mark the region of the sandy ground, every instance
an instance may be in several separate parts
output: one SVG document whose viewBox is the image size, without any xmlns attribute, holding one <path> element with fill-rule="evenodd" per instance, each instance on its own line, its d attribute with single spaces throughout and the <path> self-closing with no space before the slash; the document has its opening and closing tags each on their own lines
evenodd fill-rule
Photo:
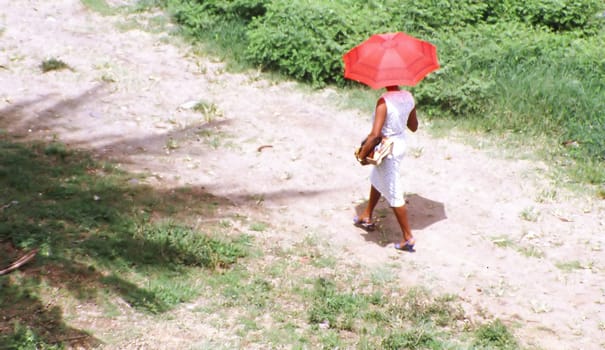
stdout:
<svg viewBox="0 0 605 350">
<path fill-rule="evenodd" d="M 420 105 L 420 131 L 411 137 L 411 149 L 403 175 L 407 184 L 411 225 L 418 242 L 416 254 L 396 252 L 391 244 L 400 237 L 394 219 L 383 202 L 379 205 L 380 231 L 368 234 L 354 227 L 351 220 L 365 200 L 369 189 L 369 168 L 359 166 L 353 159 L 352 150 L 369 130 L 369 117 L 357 110 L 343 110 L 335 105 L 336 90 L 305 92 L 293 83 L 271 83 L 254 74 L 227 74 L 221 62 L 193 55 L 185 46 L 170 44 L 166 34 L 154 34 L 138 30 L 120 31 L 116 26 L 118 19 L 92 13 L 75 0 L 0 0 L 0 127 L 13 133 L 47 141 L 55 137 L 71 146 L 93 150 L 96 155 L 118 160 L 129 170 L 155 174 L 159 186 L 199 186 L 216 195 L 226 197 L 244 208 L 262 204 L 274 226 L 283 229 L 284 239 L 295 241 L 310 232 L 320 232 L 342 253 L 342 257 L 370 267 L 396 261 L 402 262 L 401 285 L 423 285 L 437 292 L 460 295 L 471 312 L 483 312 L 506 321 L 526 346 L 548 349 L 601 349 L 605 347 L 605 236 L 605 203 L 555 188 L 548 179 L 548 166 L 537 162 L 509 159 L 497 150 L 473 148 L 449 138 L 430 138 Z M 40 74 L 40 62 L 54 56 L 70 64 L 73 70 Z M 189 107 L 200 100 L 217 111 L 206 118 Z M 565 269 L 560 265 L 578 262 L 581 268 Z"/>
</svg>

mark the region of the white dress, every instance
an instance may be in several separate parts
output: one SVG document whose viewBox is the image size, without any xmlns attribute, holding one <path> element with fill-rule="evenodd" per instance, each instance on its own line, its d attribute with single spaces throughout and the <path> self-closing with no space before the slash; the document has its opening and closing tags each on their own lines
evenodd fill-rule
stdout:
<svg viewBox="0 0 605 350">
<path fill-rule="evenodd" d="M 387 112 L 386 118 L 382 130 L 382 134 L 394 141 L 392 154 L 387 156 L 378 166 L 374 166 L 370 176 L 370 180 L 372 184 L 386 199 L 391 207 L 399 207 L 405 205 L 404 194 L 404 189 L 400 173 L 400 166 L 406 152 L 406 136 L 407 122 L 410 112 L 414 109 L 415 103 L 412 94 L 407 91 L 402 90 L 398 91 L 389 91 L 382 95 L 386 104 Z"/>
</svg>

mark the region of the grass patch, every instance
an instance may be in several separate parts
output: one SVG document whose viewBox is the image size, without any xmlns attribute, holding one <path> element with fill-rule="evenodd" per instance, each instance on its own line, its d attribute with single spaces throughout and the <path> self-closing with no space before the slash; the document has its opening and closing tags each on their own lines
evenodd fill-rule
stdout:
<svg viewBox="0 0 605 350">
<path fill-rule="evenodd" d="M 605 186 L 602 187 L 597 189 L 596 194 L 597 194 L 597 198 L 602 199 L 600 200 L 605 200 Z"/>
<path fill-rule="evenodd" d="M 545 256 L 544 252 L 537 247 L 530 244 L 526 244 L 520 245 L 515 242 L 506 236 L 500 236 L 496 237 L 492 237 L 491 240 L 493 244 L 501 248 L 512 248 L 522 255 L 526 257 L 535 258 L 542 258 Z"/>
<path fill-rule="evenodd" d="M 316 280 L 313 292 L 311 297 L 313 303 L 309 311 L 309 321 L 313 324 L 320 325 L 326 328 L 333 328 L 339 330 L 346 330 L 350 331 L 354 330 L 355 322 L 359 319 L 366 317 L 369 306 L 369 301 L 367 296 L 354 293 L 341 293 L 336 290 L 335 283 L 325 278 L 320 278 Z"/>
<path fill-rule="evenodd" d="M 494 340 L 481 340 L 475 335 L 481 324 L 475 324 L 466 318 L 457 297 L 449 295 L 434 296 L 427 289 L 402 287 L 395 278 L 384 277 L 376 278 L 376 272 L 362 270 L 361 266 L 333 266 L 329 270 L 317 263 L 328 255 L 325 249 L 320 249 L 322 242 L 317 236 L 303 238 L 292 250 L 284 250 L 277 244 L 262 244 L 265 255 L 253 260 L 249 260 L 245 268 L 237 267 L 207 279 L 207 287 L 202 297 L 207 303 L 198 310 L 203 318 L 213 319 L 209 324 L 218 323 L 217 327 L 233 329 L 237 337 L 237 344 L 246 344 L 250 347 L 290 348 L 403 349 L 470 349 L 476 344 L 496 344 Z M 384 271 L 385 266 L 378 272 L 381 276 L 392 274 L 399 268 L 392 265 L 393 272 Z M 226 341 L 234 341 L 229 335 L 218 335 Z M 343 273 L 334 274 L 330 272 L 337 268 Z"/>
<path fill-rule="evenodd" d="M 503 235 L 503 236 L 494 237 L 491 239 L 493 244 L 501 248 L 515 247 L 515 243 L 507 236 Z"/>
<path fill-rule="evenodd" d="M 113 314 L 122 312 L 120 307 L 108 304 L 106 300 L 119 299 L 138 310 L 147 313 L 161 313 L 200 295 L 204 281 L 209 275 L 230 269 L 249 254 L 251 242 L 250 236 L 235 234 L 219 220 L 212 224 L 196 225 L 193 218 L 216 216 L 218 206 L 228 211 L 229 201 L 191 188 L 179 188 L 171 190 L 156 190 L 144 184 L 146 177 L 121 171 L 111 164 L 95 161 L 88 154 L 70 149 L 60 142 L 23 144 L 14 142 L 6 135 L 0 135 L 0 237 L 1 263 L 6 264 L 30 249 L 40 249 L 36 259 L 20 271 L 0 277 L 0 308 L 5 316 L 0 322 L 0 339 L 9 342 L 26 339 L 39 348 L 46 348 L 39 344 L 68 345 L 62 339 L 76 338 L 92 346 L 98 341 L 86 332 L 68 327 L 63 323 L 63 314 L 70 312 L 45 301 L 52 294 L 54 299 L 58 290 L 74 303 L 91 301 L 104 306 Z"/>
<path fill-rule="evenodd" d="M 160 33 L 164 33 L 168 31 L 167 28 L 170 23 L 170 19 L 164 13 L 157 15 L 151 15 L 147 17 L 140 15 L 136 17 L 130 17 L 117 23 L 116 26 L 119 31 L 126 32 L 132 30 L 139 29 L 151 33 L 159 34 Z M 137 8 L 127 10 L 131 13 L 137 11 Z"/>
<path fill-rule="evenodd" d="M 533 222 L 537 222 L 540 216 L 540 213 L 536 208 L 532 207 L 527 207 L 522 210 L 519 215 L 520 218 L 526 221 Z"/>
<path fill-rule="evenodd" d="M 249 228 L 251 231 L 262 232 L 268 229 L 269 225 L 267 223 L 261 222 L 255 222 L 251 224 Z"/>
<path fill-rule="evenodd" d="M 544 189 L 539 192 L 536 196 L 535 201 L 539 203 L 552 203 L 556 201 L 558 197 L 558 194 L 557 189 L 552 188 L 554 189 Z"/>
<path fill-rule="evenodd" d="M 196 103 L 193 110 L 198 112 L 202 114 L 206 123 L 210 122 L 218 118 L 223 117 L 224 113 L 219 109 L 217 105 L 213 103 L 208 103 L 203 101 L 199 101 L 201 102 Z"/>
<path fill-rule="evenodd" d="M 15 322 L 13 327 L 12 334 L 8 336 L 4 336 L 0 335 L 0 342 L 3 344 L 1 349 L 25 349 L 58 350 L 62 349 L 62 346 L 48 343 L 42 339 L 36 332 L 29 327 L 18 322 Z"/>
<path fill-rule="evenodd" d="M 201 141 L 206 145 L 214 149 L 219 149 L 217 148 L 223 147 L 236 148 L 237 146 L 229 139 L 233 137 L 217 128 L 207 128 L 203 127 L 198 129 L 195 133 L 199 141 Z"/>
<path fill-rule="evenodd" d="M 481 326 L 476 330 L 475 335 L 476 339 L 474 343 L 476 349 L 494 349 L 511 350 L 520 348 L 514 337 L 505 325 L 499 320 L 494 321 Z"/>
<path fill-rule="evenodd" d="M 559 262 L 555 263 L 555 266 L 562 271 L 567 272 L 571 272 L 575 270 L 583 269 L 584 268 L 580 261 L 575 260 L 573 261 Z"/>
<path fill-rule="evenodd" d="M 442 349 L 447 347 L 447 345 L 435 335 L 429 331 L 419 328 L 421 329 L 412 329 L 408 331 L 399 332 L 391 334 L 381 343 L 383 349 L 393 350 L 402 349 Z"/>
<path fill-rule="evenodd" d="M 544 256 L 544 252 L 538 248 L 532 245 L 523 245 L 517 247 L 517 251 L 521 254 L 527 257 L 536 258 L 543 258 Z"/>
<path fill-rule="evenodd" d="M 105 0 L 81 0 L 82 4 L 91 10 L 100 14 L 104 16 L 109 16 L 114 15 L 117 11 L 110 6 Z"/>
<path fill-rule="evenodd" d="M 56 58 L 50 58 L 46 60 L 45 60 L 40 64 L 40 68 L 44 74 L 45 73 L 51 71 L 55 71 L 68 69 L 69 70 L 73 70 L 68 64 L 61 60 Z"/>
<path fill-rule="evenodd" d="M 314 283 L 313 292 L 307 297 L 313 301 L 308 312 L 310 321 L 323 335 L 322 341 L 330 340 L 338 332 L 351 332 L 359 336 L 358 340 L 367 348 L 401 349 L 405 348 L 416 349 L 433 348 L 438 349 L 450 347 L 453 339 L 460 337 L 456 328 L 457 322 L 464 319 L 464 314 L 458 305 L 455 297 L 447 296 L 433 297 L 423 288 L 413 288 L 407 291 L 402 291 L 395 287 L 395 283 L 387 283 L 387 288 L 394 288 L 393 292 L 404 292 L 403 297 L 394 298 L 382 293 L 380 286 L 372 283 L 367 286 L 360 286 L 349 291 L 342 291 L 337 282 L 324 278 L 318 278 Z M 347 347 L 346 338 L 338 337 L 337 342 L 331 341 L 327 344 Z"/>
</svg>

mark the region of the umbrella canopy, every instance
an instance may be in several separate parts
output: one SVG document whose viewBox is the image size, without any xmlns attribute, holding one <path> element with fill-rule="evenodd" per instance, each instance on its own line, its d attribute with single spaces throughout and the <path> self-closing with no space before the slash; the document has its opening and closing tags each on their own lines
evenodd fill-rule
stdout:
<svg viewBox="0 0 605 350">
<path fill-rule="evenodd" d="M 345 68 L 344 76 L 349 79 L 358 81 L 376 89 L 388 86 L 406 85 L 411 86 L 415 85 L 429 73 L 439 68 L 439 64 L 437 58 L 436 47 L 430 43 L 408 35 L 401 32 L 396 33 L 375 34 L 348 52 L 343 56 Z"/>
</svg>

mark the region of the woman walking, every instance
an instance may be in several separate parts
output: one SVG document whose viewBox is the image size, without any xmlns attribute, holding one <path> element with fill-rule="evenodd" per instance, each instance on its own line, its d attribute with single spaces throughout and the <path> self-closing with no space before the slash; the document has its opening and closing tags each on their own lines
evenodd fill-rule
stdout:
<svg viewBox="0 0 605 350">
<path fill-rule="evenodd" d="M 372 129 L 359 153 L 359 157 L 364 165 L 365 159 L 379 142 L 382 137 L 386 137 L 393 141 L 392 153 L 377 165 L 373 167 L 370 177 L 371 185 L 369 200 L 365 210 L 358 216 L 354 218 L 354 224 L 369 231 L 373 230 L 375 226 L 372 218 L 374 210 L 381 196 L 384 196 L 396 217 L 402 232 L 402 240 L 395 243 L 395 249 L 413 252 L 415 241 L 410 228 L 404 196 L 404 187 L 400 176 L 401 164 L 406 151 L 406 129 L 416 132 L 418 125 L 414 100 L 411 92 L 400 90 L 398 86 L 387 86 L 386 91 L 377 101 L 373 119 Z"/>
</svg>

